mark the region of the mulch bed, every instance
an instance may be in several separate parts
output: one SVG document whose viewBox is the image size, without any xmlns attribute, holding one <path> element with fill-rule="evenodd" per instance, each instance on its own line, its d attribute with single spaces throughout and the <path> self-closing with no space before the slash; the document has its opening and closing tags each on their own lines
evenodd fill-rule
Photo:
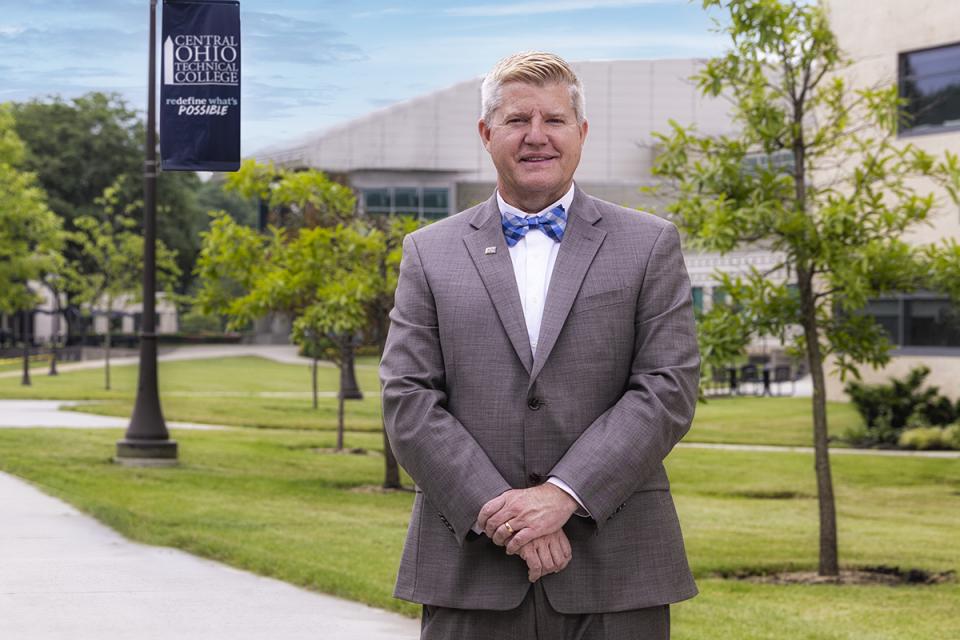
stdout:
<svg viewBox="0 0 960 640">
<path fill-rule="evenodd" d="M 889 586 L 912 585 L 935 585 L 957 581 L 956 571 L 933 572 L 917 569 L 902 569 L 898 567 L 876 566 L 841 570 L 840 575 L 835 577 L 821 576 L 815 571 L 795 571 L 772 573 L 759 573 L 744 571 L 724 574 L 720 577 L 763 584 L 790 585 L 816 585 L 825 584 L 848 585 L 884 585 Z"/>
</svg>

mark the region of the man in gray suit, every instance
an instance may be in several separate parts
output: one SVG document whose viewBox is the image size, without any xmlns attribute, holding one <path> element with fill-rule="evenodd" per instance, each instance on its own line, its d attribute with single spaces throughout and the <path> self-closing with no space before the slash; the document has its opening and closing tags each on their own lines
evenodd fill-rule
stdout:
<svg viewBox="0 0 960 640">
<path fill-rule="evenodd" d="M 386 428 L 398 459 L 418 485 L 395 596 L 423 604 L 422 638 L 571 640 L 668 639 L 670 604 L 696 595 L 662 461 L 689 428 L 696 402 L 699 365 L 690 288 L 676 228 L 665 220 L 590 197 L 572 182 L 588 130 L 581 83 L 567 63 L 552 54 L 526 53 L 501 60 L 483 82 L 479 132 L 498 172 L 497 192 L 486 202 L 409 235 L 405 240 L 390 330 L 380 368 Z"/>
</svg>

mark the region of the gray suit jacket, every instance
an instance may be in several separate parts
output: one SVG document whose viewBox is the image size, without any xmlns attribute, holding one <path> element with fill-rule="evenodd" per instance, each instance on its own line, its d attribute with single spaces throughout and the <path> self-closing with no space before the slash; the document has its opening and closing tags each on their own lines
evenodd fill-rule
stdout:
<svg viewBox="0 0 960 640">
<path fill-rule="evenodd" d="M 496 198 L 412 233 L 406 238 L 389 334 L 380 367 L 385 423 L 395 453 L 418 487 L 395 592 L 399 598 L 444 607 L 505 610 L 519 606 L 529 587 L 524 562 L 470 530 L 483 504 L 508 489 L 534 486 L 555 475 L 577 492 L 593 518 L 572 517 L 565 527 L 574 557 L 564 571 L 541 578 L 552 607 L 563 613 L 619 611 L 676 602 L 696 595 L 662 461 L 689 428 L 696 402 L 699 364 L 690 287 L 675 226 L 662 219 L 592 198 L 577 188 L 547 294 L 536 356 L 532 355 L 510 256 L 502 231 Z"/>
</svg>

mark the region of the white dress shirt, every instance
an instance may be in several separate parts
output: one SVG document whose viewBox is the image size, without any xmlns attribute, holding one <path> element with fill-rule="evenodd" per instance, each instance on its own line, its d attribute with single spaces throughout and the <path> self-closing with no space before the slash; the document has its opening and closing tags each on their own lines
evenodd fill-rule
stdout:
<svg viewBox="0 0 960 640">
<path fill-rule="evenodd" d="M 513 266 L 532 353 L 536 353 L 544 306 L 552 273 L 561 243 L 554 240 L 538 228 L 531 230 L 513 246 L 508 248 Z M 534 215 L 539 216 L 554 208 L 559 204 L 569 213 L 576 187 L 572 184 L 570 189 L 558 200 L 539 212 L 533 213 L 525 212 L 506 202 L 498 191 L 497 200 L 501 213 L 509 212 L 522 217 Z M 576 493 L 564 481 L 551 476 L 547 481 L 559 487 L 575 499 L 579 506 L 578 515 L 589 515 Z"/>
</svg>

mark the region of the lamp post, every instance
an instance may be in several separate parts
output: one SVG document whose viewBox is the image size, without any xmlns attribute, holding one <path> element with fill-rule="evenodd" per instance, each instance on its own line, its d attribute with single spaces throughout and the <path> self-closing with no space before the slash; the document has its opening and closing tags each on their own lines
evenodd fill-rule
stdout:
<svg viewBox="0 0 960 640">
<path fill-rule="evenodd" d="M 144 250 L 143 315 L 140 337 L 139 377 L 135 407 L 124 439 L 117 442 L 115 462 L 137 466 L 167 466 L 177 464 L 178 444 L 171 440 L 163 418 L 158 389 L 157 366 L 157 343 L 155 311 L 155 279 L 156 195 L 158 164 L 156 158 L 156 0 L 150 0 L 148 93 L 146 135 L 146 158 L 144 166 Z"/>
</svg>

